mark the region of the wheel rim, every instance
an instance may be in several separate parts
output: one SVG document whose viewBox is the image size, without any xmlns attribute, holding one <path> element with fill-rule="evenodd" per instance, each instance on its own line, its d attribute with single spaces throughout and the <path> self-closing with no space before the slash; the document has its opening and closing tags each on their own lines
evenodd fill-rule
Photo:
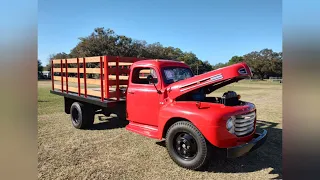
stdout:
<svg viewBox="0 0 320 180">
<path fill-rule="evenodd" d="M 197 144 L 195 139 L 191 134 L 184 132 L 177 134 L 174 140 L 174 148 L 179 157 L 185 160 L 192 160 L 197 155 L 198 147 L 197 149 Z"/>
<path fill-rule="evenodd" d="M 78 110 L 74 108 L 72 111 L 72 121 L 76 124 L 80 123 L 79 122 L 79 114 Z"/>
</svg>

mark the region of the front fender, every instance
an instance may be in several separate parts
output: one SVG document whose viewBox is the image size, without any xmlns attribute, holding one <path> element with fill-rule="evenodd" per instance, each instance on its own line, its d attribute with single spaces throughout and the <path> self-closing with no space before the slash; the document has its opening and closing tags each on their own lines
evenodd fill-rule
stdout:
<svg viewBox="0 0 320 180">
<path fill-rule="evenodd" d="M 182 118 L 187 120 L 194 124 L 208 141 L 215 146 L 223 148 L 237 145 L 239 139 L 234 135 L 229 133 L 225 127 L 227 119 L 232 115 L 237 114 L 243 113 L 253 109 L 246 106 L 242 107 L 227 107 L 223 105 L 219 104 L 207 103 L 202 103 L 198 107 L 196 102 L 187 102 L 173 102 L 162 107 L 159 112 L 158 130 L 159 134 L 159 139 L 163 138 L 164 128 L 168 121 L 173 118 Z M 251 138 L 251 134 L 250 136 L 244 138 L 241 140 L 247 140 Z"/>
<path fill-rule="evenodd" d="M 214 114 L 213 112 L 212 114 L 212 109 L 204 106 L 200 109 L 196 106 L 196 103 L 188 103 L 190 102 L 184 103 L 178 103 L 174 102 L 162 107 L 159 112 L 159 127 L 161 127 L 165 125 L 168 120 L 174 117 L 178 117 L 186 119 L 190 121 L 195 125 L 206 125 L 211 124 L 213 123 L 213 119 L 218 119 L 219 115 L 218 114 L 216 118 L 211 118 Z"/>
<path fill-rule="evenodd" d="M 175 118 L 182 118 L 187 120 L 191 122 L 202 132 L 206 132 L 205 127 L 210 126 L 215 126 L 222 117 L 221 113 L 215 112 L 212 107 L 205 104 L 205 103 L 199 108 L 197 107 L 196 102 L 173 102 L 162 107 L 159 112 L 159 119 L 158 123 L 159 137 L 162 137 L 164 132 L 163 131 L 166 124 L 170 119 Z M 205 133 L 204 136 L 206 136 Z"/>
</svg>

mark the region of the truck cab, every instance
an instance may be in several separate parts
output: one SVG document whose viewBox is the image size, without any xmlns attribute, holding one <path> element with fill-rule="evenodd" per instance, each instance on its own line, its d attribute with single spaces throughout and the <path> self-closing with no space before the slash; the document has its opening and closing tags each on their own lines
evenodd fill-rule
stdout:
<svg viewBox="0 0 320 180">
<path fill-rule="evenodd" d="M 145 60 L 143 61 L 139 61 L 133 64 L 130 73 L 127 91 L 127 108 L 128 118 L 132 122 L 158 127 L 159 112 L 161 108 L 165 103 L 167 96 L 165 92 L 166 87 L 173 83 L 193 76 L 191 69 L 186 64 L 175 61 L 153 60 Z M 175 72 L 177 74 L 172 74 Z"/>
<path fill-rule="evenodd" d="M 146 136 L 160 140 L 165 138 L 168 151 L 172 159 L 178 164 L 183 167 L 191 169 L 199 169 L 206 161 L 210 154 L 209 145 L 219 149 L 226 150 L 227 157 L 237 157 L 245 154 L 259 147 L 266 139 L 267 132 L 265 130 L 260 134 L 256 133 L 256 109 L 253 103 L 241 101 L 240 96 L 236 92 L 232 91 L 225 92 L 221 97 L 207 97 L 207 95 L 219 88 L 246 78 L 252 75 L 249 67 L 244 63 L 240 63 L 196 76 L 192 72 L 189 66 L 182 62 L 163 60 L 145 60 L 134 63 L 131 67 L 127 91 L 127 117 L 129 124 L 126 129 L 140 134 Z"/>
</svg>

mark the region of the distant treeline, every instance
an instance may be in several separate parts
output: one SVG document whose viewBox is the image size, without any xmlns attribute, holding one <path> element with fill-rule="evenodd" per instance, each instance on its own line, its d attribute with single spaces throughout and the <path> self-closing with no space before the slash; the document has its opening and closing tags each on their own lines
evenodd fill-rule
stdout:
<svg viewBox="0 0 320 180">
<path fill-rule="evenodd" d="M 257 78 L 266 78 L 270 76 L 282 76 L 282 52 L 274 52 L 270 49 L 264 49 L 259 52 L 255 51 L 242 56 L 234 56 L 226 63 L 219 63 L 215 65 L 212 65 L 207 61 L 200 60 L 193 52 L 183 52 L 181 49 L 169 46 L 165 47 L 158 42 L 157 43 L 149 44 L 145 41 L 141 40 L 135 40 L 129 37 L 122 35 L 117 35 L 112 29 L 95 28 L 93 33 L 86 37 L 79 38 L 80 42 L 68 53 L 63 52 L 50 55 L 49 59 L 60 59 L 78 57 L 103 56 L 104 55 L 115 56 L 134 57 L 158 59 L 166 59 L 183 61 L 191 67 L 192 71 L 196 74 L 200 74 L 222 67 L 243 61 L 247 62 L 252 69 Z M 44 69 L 50 70 L 50 64 Z"/>
</svg>

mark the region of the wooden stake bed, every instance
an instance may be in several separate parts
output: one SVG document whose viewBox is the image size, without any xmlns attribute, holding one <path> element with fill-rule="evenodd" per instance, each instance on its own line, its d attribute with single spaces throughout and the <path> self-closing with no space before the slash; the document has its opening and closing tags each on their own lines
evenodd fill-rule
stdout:
<svg viewBox="0 0 320 180">
<path fill-rule="evenodd" d="M 51 71 L 52 75 L 52 92 L 62 95 L 68 94 L 74 96 L 76 95 L 83 98 L 93 98 L 100 99 L 101 102 L 105 102 L 106 100 L 119 101 L 125 100 L 125 94 L 130 72 L 130 67 L 135 61 L 144 60 L 140 58 L 128 57 L 102 56 L 97 56 L 95 57 L 90 57 L 66 59 L 56 59 L 52 60 L 52 67 Z M 143 77 L 150 73 L 148 72 L 144 72 Z"/>
</svg>

